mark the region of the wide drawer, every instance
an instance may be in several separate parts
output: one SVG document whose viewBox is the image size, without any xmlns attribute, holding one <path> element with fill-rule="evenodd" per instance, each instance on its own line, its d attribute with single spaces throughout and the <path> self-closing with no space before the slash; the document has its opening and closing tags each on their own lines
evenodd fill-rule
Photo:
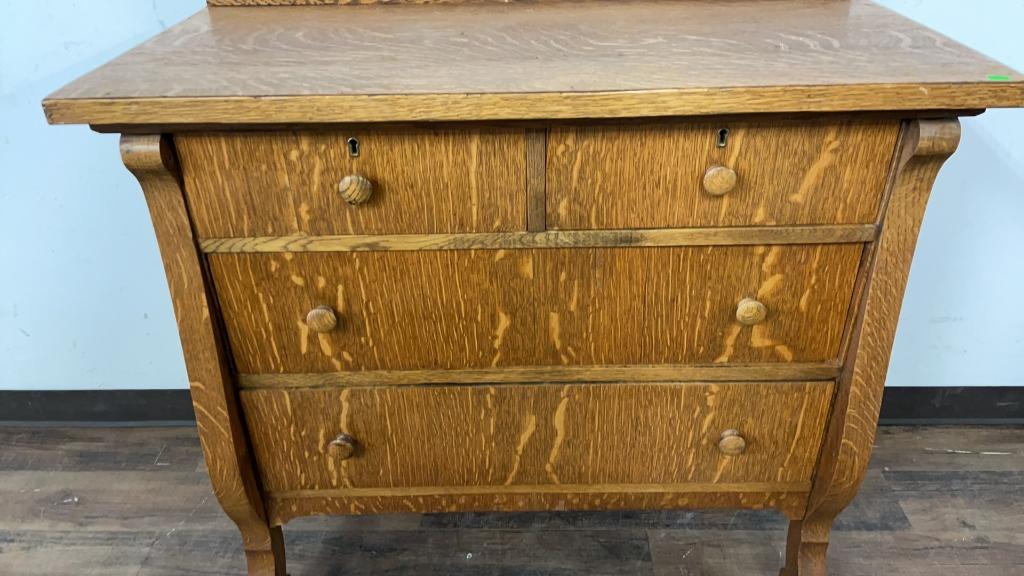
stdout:
<svg viewBox="0 0 1024 576">
<path fill-rule="evenodd" d="M 302 234 L 317 235 L 480 232 L 525 230 L 525 131 L 518 129 L 453 130 L 409 128 L 323 131 L 291 131 L 181 134 L 175 137 L 191 212 L 199 237 L 240 237 Z"/>
<path fill-rule="evenodd" d="M 495 491 L 517 486 L 587 486 L 604 491 L 655 489 L 671 492 L 673 486 L 744 484 L 743 491 L 807 491 L 828 415 L 833 385 L 830 381 L 801 383 L 504 385 L 500 386 L 375 387 L 287 390 L 251 390 L 240 393 L 244 414 L 264 488 L 271 493 L 304 490 L 435 487 L 493 487 Z"/>
<path fill-rule="evenodd" d="M 574 125 L 553 127 L 548 135 L 547 184 L 547 225 L 553 229 L 613 229 L 874 223 L 900 128 L 897 121 L 715 121 L 628 125 Z"/>
<path fill-rule="evenodd" d="M 836 359 L 862 251 L 860 243 L 829 245 L 742 246 L 319 253 L 210 254 L 209 262 L 238 371 L 251 374 L 373 370 L 452 369 L 522 366 L 788 362 L 822 362 Z M 738 305 L 747 298 L 759 301 L 767 312 L 760 323 L 745 325 L 738 320 Z"/>
</svg>

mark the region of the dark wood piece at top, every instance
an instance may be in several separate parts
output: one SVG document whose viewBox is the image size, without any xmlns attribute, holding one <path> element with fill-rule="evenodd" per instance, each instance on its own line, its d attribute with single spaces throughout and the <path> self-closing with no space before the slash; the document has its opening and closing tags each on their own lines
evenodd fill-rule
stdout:
<svg viewBox="0 0 1024 576">
<path fill-rule="evenodd" d="M 961 110 L 1024 105 L 1024 76 L 886 9 L 863 0 L 683 2 L 597 0 L 586 2 L 537 2 L 240 9 L 215 7 L 204 11 L 51 95 L 44 104 L 50 122 L 102 125 L 239 124 L 536 119 L 882 110 Z"/>
</svg>

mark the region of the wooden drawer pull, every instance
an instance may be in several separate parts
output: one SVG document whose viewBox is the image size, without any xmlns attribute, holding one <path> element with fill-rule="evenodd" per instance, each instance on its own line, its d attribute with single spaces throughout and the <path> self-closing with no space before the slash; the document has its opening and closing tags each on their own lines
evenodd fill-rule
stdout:
<svg viewBox="0 0 1024 576">
<path fill-rule="evenodd" d="M 715 196 L 721 196 L 733 190 L 737 182 L 737 174 L 733 169 L 720 165 L 716 165 L 709 168 L 705 173 L 703 180 L 703 186 L 706 193 Z"/>
<path fill-rule="evenodd" d="M 348 203 L 354 205 L 358 205 L 366 203 L 372 195 L 373 189 L 373 183 L 368 179 L 359 175 L 347 175 L 342 178 L 339 183 L 339 191 L 344 200 Z"/>
<path fill-rule="evenodd" d="M 309 311 L 306 317 L 306 324 L 310 330 L 319 333 L 327 333 L 333 330 L 338 324 L 338 319 L 336 314 L 332 308 L 326 305 L 322 305 L 316 307 Z"/>
<path fill-rule="evenodd" d="M 719 449 L 723 454 L 731 456 L 743 454 L 746 448 L 746 441 L 736 429 L 729 429 L 722 432 L 718 446 Z"/>
<path fill-rule="evenodd" d="M 334 458 L 342 460 L 348 459 L 355 455 L 357 444 L 355 439 L 349 435 L 342 433 L 329 443 L 327 449 L 329 455 Z"/>
<path fill-rule="evenodd" d="M 748 326 L 752 326 L 761 323 L 766 319 L 767 313 L 767 309 L 764 304 L 752 298 L 744 298 L 739 303 L 736 310 L 736 318 L 739 323 Z"/>
</svg>

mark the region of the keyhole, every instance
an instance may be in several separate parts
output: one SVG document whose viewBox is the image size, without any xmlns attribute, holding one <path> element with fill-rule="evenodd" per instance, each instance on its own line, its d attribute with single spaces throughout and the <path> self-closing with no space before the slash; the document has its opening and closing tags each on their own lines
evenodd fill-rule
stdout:
<svg viewBox="0 0 1024 576">
<path fill-rule="evenodd" d="M 353 137 L 347 140 L 348 149 L 351 157 L 358 157 L 360 154 L 360 144 L 357 138 Z"/>
<path fill-rule="evenodd" d="M 728 139 L 729 133 L 729 129 L 723 128 L 718 131 L 717 147 L 722 148 L 726 147 Z"/>
</svg>

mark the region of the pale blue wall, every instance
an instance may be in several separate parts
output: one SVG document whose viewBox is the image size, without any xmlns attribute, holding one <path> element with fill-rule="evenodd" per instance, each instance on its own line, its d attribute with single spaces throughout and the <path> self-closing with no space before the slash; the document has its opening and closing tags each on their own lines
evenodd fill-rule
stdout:
<svg viewBox="0 0 1024 576">
<path fill-rule="evenodd" d="M 203 0 L 48 0 L 0 0 L 0 389 L 173 388 L 188 386 L 166 285 L 145 203 L 133 177 L 120 165 L 117 135 L 99 135 L 82 126 L 48 127 L 40 106 L 41 99 L 53 90 L 200 9 Z"/>
<path fill-rule="evenodd" d="M 917 386 L 1024 385 L 1021 361 L 1024 357 L 1024 316 L 1015 303 L 1024 287 L 1024 110 L 991 110 L 979 117 L 964 119 L 961 145 L 957 153 L 945 165 L 935 185 L 921 231 L 888 376 L 888 385 Z M 880 3 L 941 32 L 1020 71 L 1024 71 L 1024 41 L 1020 27 L 1024 20 L 1024 0 L 884 0 Z"/>
<path fill-rule="evenodd" d="M 101 2 L 0 0 L 0 297 L 0 389 L 181 388 L 187 384 L 163 273 L 144 202 L 135 182 L 120 164 L 116 136 L 94 134 L 84 127 L 48 127 L 38 103 L 50 91 L 201 8 L 203 0 L 105 0 Z M 1024 315 L 1012 313 L 1024 280 L 1024 118 L 1024 111 L 992 111 L 979 118 L 964 120 L 963 145 L 939 177 L 923 228 L 890 371 L 889 385 L 1024 385 L 1019 359 L 1024 355 Z M 953 0 L 886 0 L 882 3 L 1024 71 L 1024 47 L 1018 26 L 1024 19 L 1024 1 L 964 2 Z"/>
</svg>

